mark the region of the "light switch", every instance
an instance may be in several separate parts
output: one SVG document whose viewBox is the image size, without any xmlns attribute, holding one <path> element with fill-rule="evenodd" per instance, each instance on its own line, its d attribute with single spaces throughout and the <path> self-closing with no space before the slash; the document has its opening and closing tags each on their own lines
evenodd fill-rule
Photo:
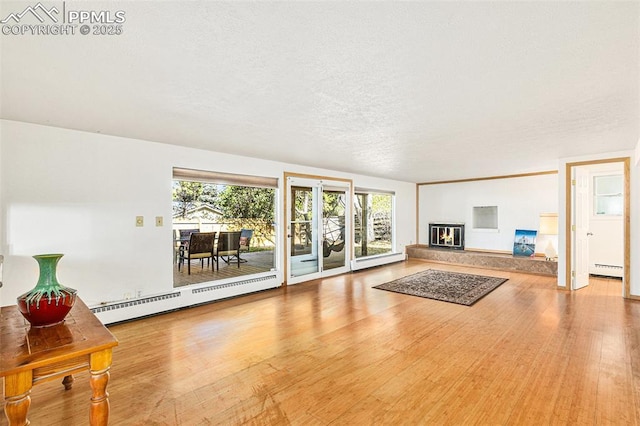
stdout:
<svg viewBox="0 0 640 426">
<path fill-rule="evenodd" d="M 136 227 L 143 227 L 144 225 L 144 217 L 142 216 L 136 216 Z"/>
<path fill-rule="evenodd" d="M 163 216 L 156 216 L 155 221 L 157 227 L 162 227 L 163 225 Z"/>
</svg>

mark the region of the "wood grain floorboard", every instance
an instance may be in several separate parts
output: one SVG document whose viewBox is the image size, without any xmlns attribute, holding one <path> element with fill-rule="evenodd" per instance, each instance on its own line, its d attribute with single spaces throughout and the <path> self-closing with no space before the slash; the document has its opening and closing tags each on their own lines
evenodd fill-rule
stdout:
<svg viewBox="0 0 640 426">
<path fill-rule="evenodd" d="M 597 278 L 587 287 L 575 292 L 559 290 L 551 277 L 477 269 L 412 260 L 405 262 L 267 291 L 109 327 L 121 343 L 115 350 L 109 390 L 111 405 L 111 425 L 418 425 L 624 424 L 640 424 L 640 302 L 622 299 L 620 280 Z M 504 277 L 510 279 L 471 307 L 378 290 L 372 286 L 429 268 Z M 90 392 L 87 373 L 80 373 L 71 392 L 54 381 L 34 386 L 30 414 L 31 425 L 68 426 L 87 425 Z"/>
</svg>

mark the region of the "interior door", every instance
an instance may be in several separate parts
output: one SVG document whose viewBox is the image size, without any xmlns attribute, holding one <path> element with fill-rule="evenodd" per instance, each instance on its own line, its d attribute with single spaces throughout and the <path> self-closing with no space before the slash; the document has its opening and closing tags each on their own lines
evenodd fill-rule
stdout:
<svg viewBox="0 0 640 426">
<path fill-rule="evenodd" d="M 589 182 L 590 176 L 587 167 L 574 167 L 574 197 L 575 203 L 573 223 L 574 223 L 574 237 L 575 257 L 573 262 L 575 274 L 572 285 L 574 290 L 582 288 L 589 284 L 589 225 L 590 221 Z"/>
<path fill-rule="evenodd" d="M 351 200 L 351 187 L 349 182 L 344 182 L 287 177 L 287 212 L 288 216 L 287 233 L 287 284 L 294 284 L 322 277 L 346 272 L 350 270 Z"/>
</svg>

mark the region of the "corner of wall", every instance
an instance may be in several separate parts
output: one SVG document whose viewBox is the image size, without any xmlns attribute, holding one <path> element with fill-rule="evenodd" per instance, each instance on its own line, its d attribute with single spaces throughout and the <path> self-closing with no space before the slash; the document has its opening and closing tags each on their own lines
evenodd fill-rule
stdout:
<svg viewBox="0 0 640 426">
<path fill-rule="evenodd" d="M 566 283 L 566 275 L 567 261 L 566 257 L 567 235 L 565 226 L 567 214 L 566 203 L 566 192 L 567 188 L 566 184 L 567 170 L 567 161 L 560 160 L 558 167 L 558 221 L 559 225 L 558 232 L 558 276 L 557 283 L 558 287 L 569 288 L 570 283 Z"/>
<path fill-rule="evenodd" d="M 0 239 L 0 258 L 4 255 L 6 246 L 5 239 L 6 231 L 5 220 L 5 216 L 6 216 L 4 207 L 2 178 L 3 174 L 2 155 L 3 148 L 4 124 L 4 120 L 0 119 L 0 236 L 2 236 Z M 2 281 L 2 264 L 0 260 L 0 286 Z M 0 305 L 3 306 L 2 299 L 2 291 L 0 287 Z"/>
</svg>

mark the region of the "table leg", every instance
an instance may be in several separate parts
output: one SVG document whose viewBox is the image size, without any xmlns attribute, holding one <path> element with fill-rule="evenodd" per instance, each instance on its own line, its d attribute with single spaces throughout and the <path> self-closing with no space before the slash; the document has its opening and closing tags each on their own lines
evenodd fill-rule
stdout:
<svg viewBox="0 0 640 426">
<path fill-rule="evenodd" d="M 31 424 L 27 419 L 28 410 L 31 402 L 30 396 L 32 385 L 32 370 L 21 372 L 4 378 L 5 412 L 9 426 L 23 426 Z"/>
<path fill-rule="evenodd" d="M 112 361 L 112 349 L 110 348 L 98 352 L 92 353 L 90 357 L 90 384 L 92 391 L 90 415 L 90 426 L 105 426 L 108 424 L 109 412 L 108 392 L 106 390 L 110 374 L 109 372 Z"/>
<path fill-rule="evenodd" d="M 72 375 L 68 375 L 64 377 L 62 383 L 64 386 L 66 391 L 72 389 L 72 384 L 73 386 L 74 379 Z"/>
</svg>

